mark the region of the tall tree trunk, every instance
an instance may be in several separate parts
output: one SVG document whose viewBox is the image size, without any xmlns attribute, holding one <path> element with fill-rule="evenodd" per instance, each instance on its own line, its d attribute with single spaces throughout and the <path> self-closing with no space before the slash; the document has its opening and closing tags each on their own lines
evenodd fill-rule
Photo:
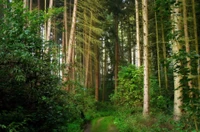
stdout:
<svg viewBox="0 0 200 132">
<path fill-rule="evenodd" d="M 198 44 L 198 40 L 197 27 L 196 15 L 195 4 L 195 0 L 192 0 L 192 9 L 193 19 L 194 31 L 195 45 L 195 49 L 197 54 L 199 54 Z M 198 88 L 200 91 L 200 65 L 199 67 L 200 63 L 198 58 L 197 62 L 198 66 L 197 68 L 198 78 L 198 82 L 197 80 L 198 84 Z"/>
<path fill-rule="evenodd" d="M 64 28 L 64 32 L 62 34 L 62 55 L 63 53 L 62 62 L 64 64 L 66 64 L 67 60 L 67 49 L 68 45 L 67 47 L 68 39 L 68 28 L 67 13 L 67 0 L 64 0 L 64 7 L 63 20 L 64 18 L 63 22 Z M 66 72 L 64 69 L 62 72 L 63 81 L 65 82 L 67 81 Z M 69 90 L 68 87 L 69 86 L 63 88 L 68 91 Z"/>
<path fill-rule="evenodd" d="M 40 0 L 37 0 L 38 8 L 39 11 L 40 9 Z"/>
<path fill-rule="evenodd" d="M 119 59 L 124 60 L 124 54 L 123 56 L 124 48 L 124 41 L 125 43 L 124 38 L 124 33 L 123 22 L 121 22 L 120 25 L 121 35 L 120 33 L 121 43 L 121 53 L 120 54 L 121 58 Z M 128 39 L 128 41 L 129 41 L 129 40 Z"/>
<path fill-rule="evenodd" d="M 100 83 L 99 78 L 99 69 L 100 71 L 99 64 L 99 46 L 97 45 L 95 45 L 95 52 L 96 56 L 95 63 L 96 63 L 95 66 L 95 97 L 96 101 L 99 101 L 99 87 Z"/>
<path fill-rule="evenodd" d="M 116 36 L 115 41 L 115 76 L 114 74 L 115 78 L 115 94 L 117 92 L 118 80 L 118 73 L 119 59 L 119 42 L 118 38 L 119 40 L 118 35 L 118 18 L 116 15 L 114 19 L 116 20 L 114 20 L 115 28 L 115 38 Z"/>
<path fill-rule="evenodd" d="M 88 88 L 89 82 L 89 72 L 90 66 L 89 68 L 90 64 L 89 66 L 90 62 L 90 49 L 91 51 L 90 45 L 90 41 L 89 43 L 90 38 L 90 34 L 88 33 L 87 22 L 86 14 L 86 10 L 84 10 L 84 36 L 85 50 L 85 87 Z M 91 79 L 90 81 L 92 81 Z"/>
<path fill-rule="evenodd" d="M 144 48 L 144 91 L 143 108 L 143 116 L 146 117 L 149 115 L 149 71 L 148 64 L 149 66 L 148 57 L 148 7 L 147 9 L 148 4 L 148 0 L 143 0 L 142 3 L 143 19 L 143 32 Z"/>
<path fill-rule="evenodd" d="M 33 0 L 30 0 L 30 11 L 32 11 L 33 5 Z"/>
<path fill-rule="evenodd" d="M 155 10 L 155 22 L 156 26 L 155 24 L 156 28 L 156 44 L 157 58 L 157 68 L 158 72 L 157 70 L 158 74 L 158 78 L 159 88 L 161 88 L 161 81 L 160 68 L 160 56 L 159 49 L 160 51 L 159 46 L 159 41 L 158 28 L 157 15 L 156 11 Z M 155 3 L 155 0 L 154 1 Z"/>
<path fill-rule="evenodd" d="M 130 25 L 130 21 L 128 16 L 128 23 L 127 36 L 128 52 L 128 61 L 130 65 L 132 62 L 132 51 L 131 38 L 131 32 L 130 27 L 131 29 Z M 123 53 L 122 52 L 122 54 L 123 54 Z"/>
<path fill-rule="evenodd" d="M 28 0 L 23 0 L 23 8 L 28 8 Z"/>
<path fill-rule="evenodd" d="M 162 40 L 163 54 L 163 59 L 166 60 L 166 50 L 165 37 L 164 29 L 163 25 L 163 21 L 161 21 L 161 25 L 162 35 Z M 164 65 L 164 73 L 165 81 L 165 85 L 166 91 L 168 88 L 168 80 L 167 71 L 167 67 L 168 66 Z"/>
<path fill-rule="evenodd" d="M 141 62 L 140 59 L 141 61 L 141 57 L 140 54 L 141 56 L 140 49 L 140 32 L 139 27 L 140 29 L 139 24 L 139 11 L 138 0 L 135 0 L 135 8 L 136 12 L 135 10 L 136 14 L 136 66 L 140 67 L 141 66 Z"/>
<path fill-rule="evenodd" d="M 182 115 L 182 108 L 181 110 L 182 102 L 182 90 L 180 82 L 181 78 L 181 75 L 178 73 L 177 72 L 178 69 L 177 68 L 181 66 L 180 62 L 175 62 L 177 60 L 174 60 L 174 64 L 173 63 L 174 69 L 174 73 L 173 71 L 174 77 L 174 89 L 175 87 L 174 96 L 174 120 L 180 120 L 180 118 Z M 179 2 L 181 1 L 177 0 L 175 1 L 177 2 L 173 5 L 172 10 L 173 8 L 172 20 L 174 24 L 173 29 L 173 34 L 175 35 L 173 40 L 172 41 L 172 50 L 173 54 L 177 54 L 180 51 L 181 47 L 180 40 L 179 40 L 181 28 L 181 15 Z"/>
<path fill-rule="evenodd" d="M 47 24 L 47 28 L 46 39 L 48 42 L 50 40 L 51 28 L 51 18 L 52 17 L 48 18 Z M 49 9 L 47 10 L 52 9 L 53 5 L 53 0 L 49 0 Z M 49 12 L 49 11 L 48 10 L 48 12 Z"/>
<path fill-rule="evenodd" d="M 75 46 L 73 46 L 72 53 L 72 65 L 71 76 L 71 80 L 75 82 L 75 66 L 74 68 L 75 62 L 75 52 L 76 54 L 75 50 Z M 71 89 L 72 93 L 76 94 L 75 93 L 75 86 L 73 83 Z M 75 40 L 74 39 L 74 41 L 75 41 Z M 75 42 L 75 44 L 76 44 L 76 43 Z"/>
<path fill-rule="evenodd" d="M 76 20 L 77 8 L 77 4 L 78 0 L 74 0 L 74 6 L 73 10 L 72 21 L 71 26 L 69 40 L 68 45 L 67 60 L 66 64 L 67 63 L 66 71 L 68 75 L 68 71 L 69 73 L 72 57 L 72 53 L 73 47 L 72 49 L 73 45 L 73 41 L 75 37 L 74 38 L 75 34 L 75 30 Z"/>
<path fill-rule="evenodd" d="M 67 0 L 64 0 L 64 32 L 65 36 L 64 34 L 65 38 L 65 46 L 66 44 L 65 49 L 65 58 L 66 56 L 67 47 L 68 39 L 68 27 L 67 14 Z"/>
<path fill-rule="evenodd" d="M 189 39 L 188 28 L 188 20 L 187 13 L 186 0 L 182 0 L 183 6 L 183 18 L 184 30 L 184 34 L 186 51 L 189 55 L 190 51 Z M 187 67 L 189 69 L 189 73 L 188 77 L 191 78 L 191 71 L 190 73 L 191 69 L 191 64 L 190 59 L 191 58 L 187 57 L 187 62 L 188 60 Z M 192 81 L 189 81 L 188 84 L 189 88 L 192 88 Z"/>
</svg>

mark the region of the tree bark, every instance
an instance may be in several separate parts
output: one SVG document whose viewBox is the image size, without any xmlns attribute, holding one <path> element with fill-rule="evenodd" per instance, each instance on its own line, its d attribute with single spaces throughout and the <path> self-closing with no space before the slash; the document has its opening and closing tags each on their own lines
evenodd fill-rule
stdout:
<svg viewBox="0 0 200 132">
<path fill-rule="evenodd" d="M 117 93 L 118 81 L 118 73 L 119 59 L 119 42 L 118 38 L 119 40 L 118 35 L 118 18 L 116 15 L 114 19 L 116 20 L 114 20 L 115 28 L 115 38 L 116 36 L 115 41 L 115 76 L 114 74 L 115 78 L 115 93 Z"/>
<path fill-rule="evenodd" d="M 198 41 L 197 25 L 196 18 L 195 2 L 195 0 L 192 0 L 192 9 L 193 19 L 194 31 L 195 45 L 196 54 L 199 54 Z M 198 82 L 197 80 L 198 84 L 198 88 L 200 91 L 200 63 L 198 58 L 197 63 L 198 64 L 197 68 L 198 78 L 197 76 Z"/>
<path fill-rule="evenodd" d="M 75 37 L 73 36 L 75 36 L 75 32 L 76 20 L 77 8 L 77 4 L 78 0 L 74 0 L 74 5 L 72 18 L 72 22 L 71 26 L 69 39 L 68 46 L 67 58 L 67 62 L 65 63 L 67 63 L 66 72 L 68 75 L 68 71 L 69 73 L 72 57 L 72 53 L 73 47 L 72 49 L 73 45 L 73 41 Z"/>
<path fill-rule="evenodd" d="M 177 72 L 178 68 L 179 67 L 181 66 L 180 62 L 175 62 L 177 60 L 174 60 L 174 64 L 173 63 L 174 69 L 174 73 L 173 71 L 174 77 L 174 89 L 175 87 L 174 96 L 174 120 L 179 121 L 182 115 L 182 108 L 181 110 L 182 102 L 182 90 L 180 82 L 181 79 L 181 75 Z M 173 8 L 172 20 L 174 24 L 172 33 L 175 35 L 173 40 L 172 41 L 172 50 L 173 54 L 177 54 L 180 50 L 181 49 L 181 45 L 179 41 L 180 36 L 181 24 L 180 6 L 179 3 L 181 1 L 177 0 L 175 1 L 177 2 L 173 5 L 172 10 Z"/>
<path fill-rule="evenodd" d="M 140 29 L 139 24 L 139 13 L 138 0 L 135 0 L 135 8 L 136 12 L 135 10 L 136 14 L 136 19 L 135 17 L 136 21 L 136 66 L 140 67 L 141 66 L 141 62 L 140 61 L 141 57 L 140 54 L 141 56 L 140 49 L 140 32 L 139 27 Z"/>
<path fill-rule="evenodd" d="M 162 36 L 162 40 L 163 54 L 163 59 L 166 60 L 166 50 L 165 37 L 164 29 L 163 24 L 163 20 L 161 23 Z M 165 83 L 165 87 L 167 91 L 168 88 L 168 82 L 167 69 L 166 65 L 164 65 L 164 71 Z"/>
<path fill-rule="evenodd" d="M 185 41 L 186 53 L 188 53 L 189 55 L 190 51 L 189 37 L 188 30 L 188 20 L 187 13 L 186 0 L 182 0 L 183 6 L 183 18 L 184 30 L 184 34 L 185 38 L 184 36 Z M 191 78 L 191 64 L 190 59 L 191 58 L 187 57 L 187 62 L 188 60 L 187 67 L 189 70 L 188 78 Z M 189 88 L 192 88 L 192 81 L 189 81 L 188 84 Z M 192 92 L 191 95 L 189 96 L 192 96 Z"/>
<path fill-rule="evenodd" d="M 144 89 L 143 106 L 143 116 L 145 117 L 149 116 L 149 71 L 148 64 L 149 66 L 148 59 L 148 11 L 147 7 L 148 3 L 148 0 L 143 0 L 142 3 L 143 19 L 143 32 L 144 48 Z"/>
<path fill-rule="evenodd" d="M 161 88 L 161 81 L 160 68 L 160 54 L 159 49 L 160 51 L 159 46 L 159 41 L 158 28 L 157 15 L 156 10 L 155 12 L 155 22 L 156 26 L 155 24 L 156 28 L 155 26 L 156 30 L 156 44 L 157 58 L 157 68 L 158 72 L 157 70 L 158 74 L 158 78 L 159 88 Z"/>
<path fill-rule="evenodd" d="M 47 28 L 46 39 L 48 42 L 50 40 L 51 28 L 51 18 L 52 17 L 48 18 L 47 24 Z M 50 0 L 49 3 L 49 9 L 52 9 L 53 5 L 53 0 Z M 48 12 L 49 12 L 49 11 L 48 10 Z"/>
</svg>

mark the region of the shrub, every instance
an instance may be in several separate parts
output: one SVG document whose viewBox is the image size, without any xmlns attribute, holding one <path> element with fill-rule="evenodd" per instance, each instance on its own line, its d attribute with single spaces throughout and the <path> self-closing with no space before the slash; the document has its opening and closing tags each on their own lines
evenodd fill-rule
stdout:
<svg viewBox="0 0 200 132">
<path fill-rule="evenodd" d="M 118 78 L 119 84 L 117 89 L 117 93 L 115 93 L 112 97 L 111 95 L 111 99 L 115 104 L 115 105 L 127 107 L 132 108 L 139 107 L 137 106 L 142 106 L 143 98 L 143 68 L 141 67 L 139 68 L 133 65 L 130 65 L 126 67 L 121 67 L 121 70 L 119 71 Z"/>
<path fill-rule="evenodd" d="M 70 95 L 61 89 L 61 80 L 58 75 L 54 74 L 59 66 L 56 55 L 51 49 L 55 49 L 58 47 L 52 42 L 45 42 L 38 33 L 45 18 L 43 12 L 34 11 L 30 12 L 23 9 L 22 1 L 8 3 L 7 8 L 3 10 L 4 16 L 0 20 L 0 60 L 0 131 L 23 131 L 21 132 L 32 131 L 42 132 L 49 131 L 66 131 L 69 123 L 76 120 L 79 120 L 80 116 L 80 112 L 78 109 L 74 109 L 76 106 L 71 107 L 70 103 L 71 99 Z"/>
</svg>

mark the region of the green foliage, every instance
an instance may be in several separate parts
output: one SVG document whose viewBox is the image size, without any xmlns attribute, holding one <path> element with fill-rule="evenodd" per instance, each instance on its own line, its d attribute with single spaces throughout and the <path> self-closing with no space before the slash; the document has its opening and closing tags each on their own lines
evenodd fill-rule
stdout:
<svg viewBox="0 0 200 132">
<path fill-rule="evenodd" d="M 185 127 L 184 129 L 186 129 L 192 131 L 195 127 L 197 131 L 200 124 L 200 121 L 198 117 L 200 116 L 199 108 L 200 108 L 199 89 L 197 88 L 198 84 L 198 83 L 194 81 L 197 80 L 197 61 L 199 58 L 199 54 L 198 56 L 195 52 L 187 53 L 183 50 L 180 51 L 172 57 L 176 60 L 176 62 L 181 62 L 181 66 L 177 66 L 174 70 L 176 72 L 182 77 L 180 81 L 181 86 L 179 87 L 182 88 L 183 96 L 181 99 L 183 100 L 183 105 L 182 107 L 185 112 L 185 113 L 182 120 L 183 120 L 182 123 L 183 123 Z M 188 67 L 188 63 L 189 63 L 187 58 L 189 58 L 191 62 L 195 62 L 194 63 L 190 63 L 191 67 L 192 68 Z M 189 83 L 193 84 L 190 86 L 187 84 Z"/>
<path fill-rule="evenodd" d="M 120 69 L 118 76 L 119 84 L 117 91 L 111 98 L 111 99 L 115 104 L 119 106 L 123 106 L 128 108 L 132 108 L 137 107 L 142 105 L 143 95 L 143 69 L 142 67 L 138 68 L 137 67 L 133 65 L 130 65 L 126 67 L 121 67 L 121 71 Z"/>
<path fill-rule="evenodd" d="M 42 40 L 40 34 L 39 34 L 41 26 L 44 22 L 44 15 L 42 12 L 34 11 L 30 12 L 23 9 L 22 2 L 10 2 L 4 12 L 4 17 L 0 21 L 0 61 L 0 131 L 8 131 L 12 132 L 19 131 L 35 131 L 40 132 L 49 131 L 66 131 L 69 126 L 68 124 L 76 120 L 80 120 L 80 111 L 77 109 L 73 109 L 77 106 L 71 106 L 70 102 L 72 97 L 67 93 L 61 89 L 61 80 L 56 74 L 59 67 L 56 53 L 54 51 L 58 47 L 52 42 L 46 42 Z"/>
<path fill-rule="evenodd" d="M 170 92 L 169 90 L 162 88 L 159 87 L 158 82 L 156 78 L 152 76 L 150 79 L 150 97 L 151 95 L 150 103 L 151 109 L 152 107 L 151 111 L 159 111 L 157 110 L 165 112 L 169 114 L 170 111 L 170 113 L 172 112 L 173 104 L 173 90 Z"/>
<path fill-rule="evenodd" d="M 130 111 L 125 109 L 121 110 L 118 110 L 114 116 L 114 123 L 119 131 L 120 132 L 147 132 L 145 131 L 152 132 L 169 131 L 173 131 L 175 128 L 173 124 L 173 120 L 171 119 L 171 115 L 165 115 L 167 114 L 157 112 L 155 115 L 151 115 L 147 118 L 144 118 L 142 114 L 141 115 L 142 111 L 143 110 L 137 111 L 134 113 L 130 113 Z"/>
</svg>

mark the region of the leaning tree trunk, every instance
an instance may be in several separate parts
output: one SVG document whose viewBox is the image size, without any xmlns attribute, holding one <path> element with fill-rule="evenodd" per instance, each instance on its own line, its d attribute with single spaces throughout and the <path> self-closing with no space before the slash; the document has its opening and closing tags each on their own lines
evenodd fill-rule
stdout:
<svg viewBox="0 0 200 132">
<path fill-rule="evenodd" d="M 69 72 L 72 59 L 73 44 L 73 41 L 75 37 L 74 38 L 75 34 L 75 30 L 76 20 L 77 8 L 77 4 L 78 0 L 74 0 L 74 4 L 73 11 L 72 20 L 70 32 L 68 46 L 67 58 L 66 61 L 67 65 L 66 70 L 66 74 L 70 73 Z"/>
</svg>

